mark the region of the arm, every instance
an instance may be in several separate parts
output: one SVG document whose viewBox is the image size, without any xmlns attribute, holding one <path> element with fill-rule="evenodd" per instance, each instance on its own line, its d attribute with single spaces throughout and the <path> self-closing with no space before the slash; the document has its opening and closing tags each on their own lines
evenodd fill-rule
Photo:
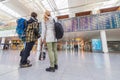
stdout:
<svg viewBox="0 0 120 80">
<path fill-rule="evenodd" d="M 46 28 L 45 23 L 46 22 L 42 21 L 42 30 L 41 34 L 42 42 L 44 42 L 45 44 L 46 38 Z"/>
</svg>

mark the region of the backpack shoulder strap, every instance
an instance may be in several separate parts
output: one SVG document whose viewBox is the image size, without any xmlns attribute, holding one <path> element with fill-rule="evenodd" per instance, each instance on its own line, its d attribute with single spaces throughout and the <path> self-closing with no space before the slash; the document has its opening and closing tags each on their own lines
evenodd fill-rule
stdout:
<svg viewBox="0 0 120 80">
<path fill-rule="evenodd" d="M 26 31 L 28 25 L 26 19 L 24 23 L 25 24 L 25 28 L 24 31 Z"/>
<path fill-rule="evenodd" d="M 53 20 L 54 24 L 56 22 L 54 18 Z"/>
</svg>

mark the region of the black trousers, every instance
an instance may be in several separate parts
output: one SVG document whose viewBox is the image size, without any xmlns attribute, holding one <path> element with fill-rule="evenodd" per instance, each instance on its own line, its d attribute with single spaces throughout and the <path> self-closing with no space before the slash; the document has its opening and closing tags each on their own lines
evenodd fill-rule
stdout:
<svg viewBox="0 0 120 80">
<path fill-rule="evenodd" d="M 26 43 L 25 49 L 23 49 L 20 53 L 21 58 L 20 63 L 21 64 L 26 64 L 27 63 L 27 59 L 30 55 L 30 51 L 31 51 L 35 42 L 28 42 L 30 43 Z"/>
</svg>

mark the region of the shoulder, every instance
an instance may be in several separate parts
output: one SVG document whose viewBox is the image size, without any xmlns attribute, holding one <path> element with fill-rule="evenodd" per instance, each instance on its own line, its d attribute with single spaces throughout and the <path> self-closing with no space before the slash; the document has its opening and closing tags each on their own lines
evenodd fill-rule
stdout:
<svg viewBox="0 0 120 80">
<path fill-rule="evenodd" d="M 34 22 L 38 22 L 38 20 L 31 17 L 27 22 L 29 24 Z"/>
<path fill-rule="evenodd" d="M 55 20 L 57 23 L 57 17 L 52 17 L 52 20 Z"/>
</svg>

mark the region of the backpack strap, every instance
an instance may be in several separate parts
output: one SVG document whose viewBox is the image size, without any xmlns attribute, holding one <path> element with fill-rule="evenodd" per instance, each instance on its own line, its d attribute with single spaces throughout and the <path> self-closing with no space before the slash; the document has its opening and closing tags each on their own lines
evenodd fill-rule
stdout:
<svg viewBox="0 0 120 80">
<path fill-rule="evenodd" d="M 28 24 L 27 25 L 27 21 L 24 22 L 25 27 L 24 32 L 26 32 Z"/>
<path fill-rule="evenodd" d="M 56 22 L 54 18 L 53 20 L 54 24 Z"/>
</svg>

